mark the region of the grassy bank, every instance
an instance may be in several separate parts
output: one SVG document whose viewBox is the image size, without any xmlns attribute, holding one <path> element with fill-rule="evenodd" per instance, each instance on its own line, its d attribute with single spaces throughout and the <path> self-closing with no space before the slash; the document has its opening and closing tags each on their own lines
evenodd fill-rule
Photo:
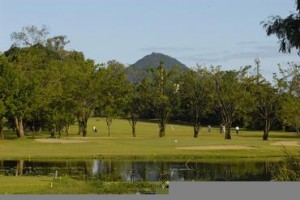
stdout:
<svg viewBox="0 0 300 200">
<path fill-rule="evenodd" d="M 0 176 L 0 194 L 131 194 L 142 193 L 168 194 L 168 189 L 162 189 L 160 184 L 156 182 L 135 182 L 131 183 L 125 182 L 113 182 L 91 181 L 86 181 L 73 179 L 68 177 L 64 177 L 60 178 L 54 180 L 53 177 L 44 176 L 40 177 L 24 176 L 15 177 L 17 176 Z"/>
<path fill-rule="evenodd" d="M 107 135 L 107 129 L 104 118 L 94 118 L 89 121 L 88 128 L 88 135 L 84 138 L 77 134 L 77 126 L 71 127 L 69 136 L 63 134 L 60 139 L 41 141 L 35 139 L 50 139 L 50 134 L 42 132 L 35 134 L 34 140 L 31 133 L 27 133 L 26 138 L 19 139 L 11 132 L 5 130 L 5 140 L 0 142 L 0 159 L 72 159 L 113 158 L 118 159 L 119 157 L 131 159 L 147 160 L 160 159 L 180 160 L 193 159 L 197 160 L 204 159 L 216 161 L 226 159 L 243 159 L 266 160 L 264 159 L 275 160 L 280 159 L 286 155 L 282 150 L 282 146 L 274 144 L 282 141 L 300 143 L 300 139 L 295 133 L 277 132 L 270 132 L 270 137 L 268 141 L 262 141 L 262 131 L 251 131 L 243 130 L 237 135 L 232 130 L 232 140 L 224 140 L 224 134 L 220 134 L 218 127 L 213 128 L 211 132 L 208 132 L 207 128 L 203 127 L 198 138 L 193 138 L 193 130 L 191 126 L 172 124 L 167 126 L 166 138 L 158 138 L 158 127 L 156 123 L 144 122 L 138 122 L 137 127 L 137 137 L 133 138 L 131 134 L 131 128 L 127 120 L 114 119 L 111 128 L 112 133 L 110 138 Z M 240 146 L 243 148 L 234 150 L 230 149 L 225 149 L 211 148 L 207 150 L 192 149 L 188 150 L 179 148 L 194 147 L 204 147 L 216 147 L 225 146 L 229 147 L 236 146 Z M 299 146 L 285 146 L 292 155 L 300 156 Z M 97 126 L 98 132 L 94 133 L 91 128 Z M 248 149 L 242 147 L 249 147 Z"/>
</svg>

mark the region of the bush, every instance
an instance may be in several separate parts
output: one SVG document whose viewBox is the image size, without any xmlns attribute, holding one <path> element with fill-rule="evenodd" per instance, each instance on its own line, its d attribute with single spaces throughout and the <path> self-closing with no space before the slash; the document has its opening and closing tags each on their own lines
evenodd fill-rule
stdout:
<svg viewBox="0 0 300 200">
<path fill-rule="evenodd" d="M 286 160 L 276 164 L 270 166 L 272 178 L 273 181 L 300 181 L 300 167 L 299 160 L 294 156 L 290 154 L 284 146 L 283 145 L 283 150 L 287 157 L 287 159 Z"/>
</svg>

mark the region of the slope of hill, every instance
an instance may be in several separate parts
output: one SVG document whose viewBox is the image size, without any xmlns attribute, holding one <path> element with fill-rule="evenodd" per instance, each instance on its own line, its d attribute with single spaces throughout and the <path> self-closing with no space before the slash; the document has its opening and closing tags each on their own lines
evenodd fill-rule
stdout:
<svg viewBox="0 0 300 200">
<path fill-rule="evenodd" d="M 154 52 L 151 54 L 146 56 L 139 60 L 135 63 L 127 68 L 127 73 L 130 79 L 134 81 L 137 80 L 137 76 L 140 76 L 150 68 L 155 68 L 159 66 L 162 61 L 167 72 L 175 67 L 178 67 L 180 71 L 187 71 L 189 68 L 185 65 L 180 62 L 176 59 L 164 54 L 160 53 L 154 53 Z"/>
</svg>

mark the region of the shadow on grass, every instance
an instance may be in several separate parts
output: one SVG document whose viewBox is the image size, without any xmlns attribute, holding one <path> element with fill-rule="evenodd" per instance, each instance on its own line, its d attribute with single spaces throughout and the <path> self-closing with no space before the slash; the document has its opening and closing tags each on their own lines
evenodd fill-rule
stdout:
<svg viewBox="0 0 300 200">
<path fill-rule="evenodd" d="M 297 135 L 295 132 L 295 135 L 272 135 L 272 133 L 270 133 L 269 138 L 278 138 L 282 139 L 280 138 L 289 139 L 287 138 L 292 139 L 299 139 L 300 137 L 300 135 Z M 261 138 L 263 137 L 263 133 L 260 134 L 262 135 L 252 135 L 248 134 L 246 135 L 242 135 L 242 133 L 238 135 L 239 137 L 248 138 Z"/>
<path fill-rule="evenodd" d="M 17 137 L 16 133 L 14 131 L 10 130 L 5 130 L 4 132 L 3 130 L 4 140 L 11 140 L 28 139 L 45 138 L 51 138 L 51 136 L 49 132 L 34 132 L 36 133 L 31 132 L 27 132 L 26 131 L 25 136 L 26 137 L 22 138 Z"/>
</svg>

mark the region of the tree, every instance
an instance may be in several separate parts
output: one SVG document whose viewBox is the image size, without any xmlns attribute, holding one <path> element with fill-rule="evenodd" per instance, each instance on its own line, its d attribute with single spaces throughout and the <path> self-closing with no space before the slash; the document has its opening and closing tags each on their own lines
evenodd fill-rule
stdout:
<svg viewBox="0 0 300 200">
<path fill-rule="evenodd" d="M 122 64 L 114 60 L 107 62 L 107 68 L 100 69 L 103 78 L 101 83 L 102 89 L 98 93 L 101 97 L 97 107 L 98 113 L 104 114 L 106 118 L 106 122 L 108 130 L 108 136 L 111 136 L 111 130 L 110 126 L 114 117 L 119 116 L 123 114 L 126 103 L 126 99 L 128 98 L 129 87 L 129 82 L 125 74 L 125 66 Z"/>
<path fill-rule="evenodd" d="M 262 120 L 264 129 L 263 134 L 263 140 L 268 140 L 269 134 L 270 129 L 274 120 L 275 120 L 276 116 L 277 109 L 279 105 L 279 98 L 277 92 L 277 90 L 271 86 L 271 84 L 266 81 L 265 81 L 258 84 L 259 85 L 255 84 L 251 92 L 252 96 L 254 99 L 254 104 L 256 108 L 254 111 L 258 113 L 257 117 Z"/>
<path fill-rule="evenodd" d="M 224 124 L 226 128 L 225 135 L 225 139 L 231 139 L 230 129 L 234 120 L 236 120 L 248 107 L 248 100 L 249 94 L 243 82 L 247 78 L 247 74 L 249 67 L 242 68 L 238 71 L 233 70 L 227 71 L 221 71 L 219 67 L 212 67 L 209 72 L 211 77 L 211 83 L 210 94 L 213 101 L 215 105 L 215 109 L 222 119 L 222 124 Z"/>
<path fill-rule="evenodd" d="M 13 32 L 11 35 L 11 39 L 14 41 L 13 46 L 18 47 L 28 47 L 33 46 L 39 44 L 45 46 L 46 46 L 47 41 L 47 37 L 49 34 L 48 28 L 44 25 L 39 29 L 35 26 L 32 25 L 30 26 L 23 27 L 21 32 Z"/>
<path fill-rule="evenodd" d="M 292 126 L 295 130 L 297 134 L 300 134 L 300 99 L 290 94 L 287 94 L 284 98 L 284 100 L 282 108 L 282 119 L 286 122 L 285 126 L 286 125 Z"/>
<path fill-rule="evenodd" d="M 274 78 L 277 84 L 278 89 L 281 96 L 282 104 L 282 110 L 281 117 L 285 124 L 284 125 L 292 126 L 296 131 L 299 135 L 300 119 L 300 70 L 300 66 L 299 66 L 295 64 L 290 64 L 290 66 L 286 69 L 281 68 L 283 67 L 279 67 L 280 75 L 275 75 L 275 77 Z"/>
<path fill-rule="evenodd" d="M 296 1 L 297 7 L 297 13 L 293 13 L 289 15 L 285 18 L 283 18 L 279 16 L 275 16 L 269 17 L 269 20 L 262 22 L 261 23 L 266 30 L 266 32 L 268 36 L 272 35 L 276 35 L 279 40 L 280 45 L 279 50 L 281 52 L 286 53 L 286 52 L 290 53 L 292 48 L 294 48 L 298 51 L 298 55 L 300 55 L 300 1 L 298 0 Z"/>
<path fill-rule="evenodd" d="M 73 52 L 68 52 L 68 55 L 65 61 L 68 68 L 68 75 L 67 86 L 70 88 L 65 88 L 65 90 L 71 99 L 66 99 L 66 101 L 71 103 L 74 107 L 73 106 L 73 111 L 77 119 L 79 130 L 79 134 L 83 136 L 87 136 L 87 123 L 90 116 L 93 111 L 96 107 L 99 101 L 99 92 L 101 88 L 101 74 L 97 71 L 96 66 L 92 60 L 86 59 L 85 58 L 82 52 L 71 51 Z"/>
<path fill-rule="evenodd" d="M 194 137 L 197 138 L 201 124 L 201 119 L 208 113 L 209 109 L 210 102 L 211 102 L 208 89 L 208 78 L 207 73 L 202 69 L 200 68 L 195 71 L 190 71 L 182 75 L 181 83 L 178 87 L 181 99 L 181 106 L 186 113 L 185 113 L 189 118 L 193 119 L 194 129 Z"/>
<path fill-rule="evenodd" d="M 150 86 L 146 79 L 139 83 L 131 83 L 129 86 L 129 90 L 127 94 L 127 97 L 125 107 L 125 113 L 130 124 L 132 129 L 132 133 L 133 137 L 136 137 L 136 126 L 138 119 L 143 112 L 149 109 L 150 101 L 149 103 L 151 93 L 150 92 Z"/>
<path fill-rule="evenodd" d="M 150 84 L 152 96 L 151 100 L 151 104 L 150 106 L 156 115 L 158 119 L 159 133 L 159 137 L 164 137 L 165 135 L 166 129 L 166 125 L 170 116 L 172 109 L 171 99 L 173 94 L 174 94 L 174 83 L 173 79 L 174 75 L 176 72 L 176 70 L 172 70 L 168 72 L 164 69 L 163 62 L 161 62 L 159 66 L 155 69 L 152 69 L 151 74 Z"/>
<path fill-rule="evenodd" d="M 12 71 L 9 77 L 6 77 L 10 79 L 6 81 L 11 84 L 7 98 L 6 105 L 8 109 L 10 115 L 14 117 L 15 121 L 16 133 L 18 137 L 22 137 L 25 135 L 24 130 L 24 119 L 29 117 L 32 112 L 42 107 L 46 106 L 49 101 L 51 94 L 49 91 L 54 85 L 51 79 L 55 76 L 51 76 L 48 72 L 51 60 L 55 58 L 56 54 L 44 47 L 40 45 L 36 45 L 30 47 L 20 48 L 14 47 L 7 51 L 5 55 L 12 66 Z"/>
<path fill-rule="evenodd" d="M 3 130 L 5 122 L 5 115 L 7 111 L 5 104 L 7 93 L 9 89 L 9 85 L 8 87 L 6 80 L 7 82 L 6 76 L 10 75 L 9 74 L 10 67 L 8 62 L 5 56 L 4 55 L 0 55 L 0 140 L 4 139 Z"/>
</svg>

